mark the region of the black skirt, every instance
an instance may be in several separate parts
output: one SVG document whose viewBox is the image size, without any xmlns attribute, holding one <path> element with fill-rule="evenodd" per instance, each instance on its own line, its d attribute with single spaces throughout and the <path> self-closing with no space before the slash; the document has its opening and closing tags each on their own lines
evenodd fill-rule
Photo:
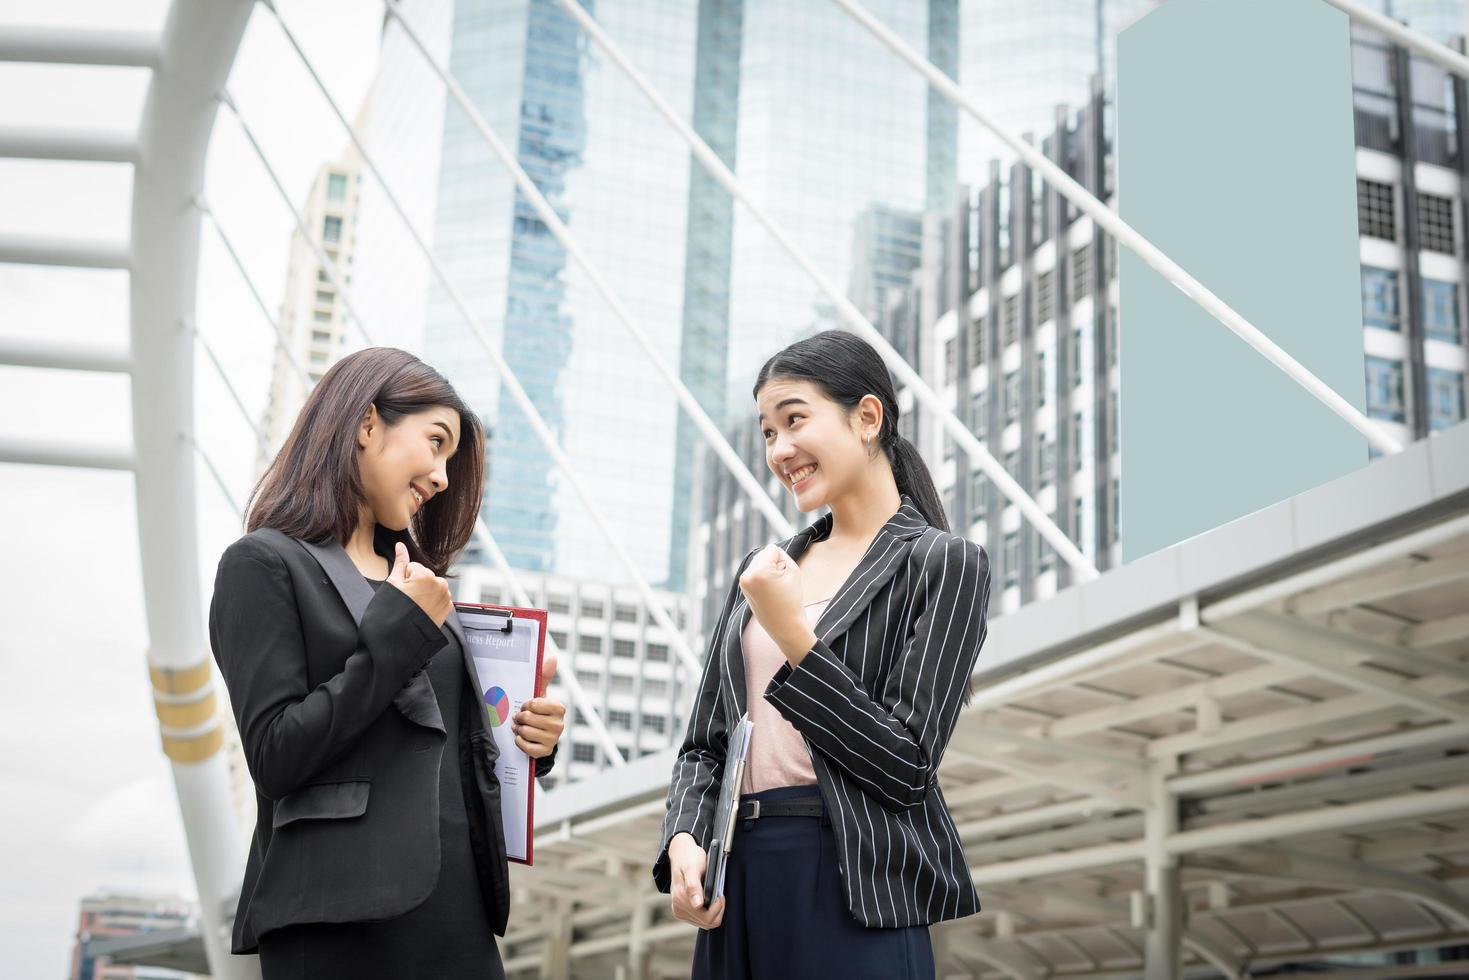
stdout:
<svg viewBox="0 0 1469 980">
<path fill-rule="evenodd" d="M 451 736 L 444 745 L 439 781 L 440 871 L 436 887 L 423 904 L 399 917 L 380 921 L 290 926 L 260 936 L 259 949 L 263 980 L 330 980 L 334 978 L 434 978 L 438 980 L 502 980 L 504 972 L 476 873 L 460 776 L 459 739 Z M 465 678 L 462 652 L 451 632 L 444 630 L 450 643 L 431 659 L 427 667 L 447 732 L 458 733 Z"/>
</svg>

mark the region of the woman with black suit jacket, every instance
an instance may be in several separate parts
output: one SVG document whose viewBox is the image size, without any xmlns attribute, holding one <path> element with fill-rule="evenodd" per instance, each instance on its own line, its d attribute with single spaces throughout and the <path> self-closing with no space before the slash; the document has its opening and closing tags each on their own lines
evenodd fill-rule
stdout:
<svg viewBox="0 0 1469 980">
<path fill-rule="evenodd" d="M 259 952 L 264 978 L 395 977 L 469 978 L 504 977 L 494 935 L 503 935 L 510 906 L 496 767 L 498 753 L 444 573 L 471 536 L 482 498 L 484 463 L 482 425 L 442 376 L 405 351 L 374 347 L 342 358 L 314 387 L 285 444 L 251 495 L 246 535 L 228 548 L 220 561 L 210 615 L 211 646 L 224 677 L 257 794 L 257 817 L 234 927 L 233 952 Z M 536 760 L 537 776 L 549 772 L 564 721 L 563 706 L 538 696 L 511 719 L 518 746 Z M 548 657 L 541 689 L 556 667 Z"/>
<path fill-rule="evenodd" d="M 936 781 L 937 771 L 986 633 L 990 567 L 983 547 L 948 532 L 943 510 L 920 455 L 897 430 L 898 405 L 888 371 L 873 347 L 846 332 L 826 331 L 784 349 L 763 366 L 754 388 L 769 466 L 805 513 L 826 505 L 831 512 L 789 540 L 746 555 L 713 630 L 704 674 L 672 778 L 655 878 L 677 917 L 700 927 L 692 972 L 696 978 L 933 977 L 934 965 L 927 925 L 980 910 L 959 839 Z M 730 730 L 746 711 L 754 723 L 741 809 L 722 898 L 706 906 L 702 883 Z"/>
</svg>

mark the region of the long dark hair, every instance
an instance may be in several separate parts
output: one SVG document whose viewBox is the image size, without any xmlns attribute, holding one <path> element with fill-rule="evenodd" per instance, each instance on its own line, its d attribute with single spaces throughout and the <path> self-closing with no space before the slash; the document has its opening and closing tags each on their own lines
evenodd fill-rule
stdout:
<svg viewBox="0 0 1469 980">
<path fill-rule="evenodd" d="M 889 371 L 876 350 L 864 340 L 842 330 L 826 330 L 790 345 L 769 359 L 760 370 L 752 392 L 757 399 L 762 387 L 772 379 L 783 378 L 806 380 L 816 385 L 826 396 L 851 412 L 868 393 L 878 398 L 883 407 L 883 418 L 878 441 L 890 464 L 899 493 L 912 499 L 929 525 L 945 531 L 949 531 L 949 523 L 930 473 L 916 447 L 898 431 L 899 407 Z"/>
<path fill-rule="evenodd" d="M 411 354 L 394 348 L 368 348 L 345 356 L 328 370 L 310 393 L 284 445 L 253 490 L 247 505 L 246 531 L 270 527 L 296 538 L 314 542 L 331 538 L 344 545 L 357 526 L 361 509 L 366 503 L 358 462 L 357 429 L 371 405 L 387 426 L 394 426 L 406 416 L 441 405 L 460 415 L 460 444 L 447 464 L 448 490 L 435 496 L 412 517 L 407 543 L 411 558 L 442 575 L 471 537 L 479 514 L 484 478 L 484 437 L 481 422 L 442 375 Z"/>
</svg>

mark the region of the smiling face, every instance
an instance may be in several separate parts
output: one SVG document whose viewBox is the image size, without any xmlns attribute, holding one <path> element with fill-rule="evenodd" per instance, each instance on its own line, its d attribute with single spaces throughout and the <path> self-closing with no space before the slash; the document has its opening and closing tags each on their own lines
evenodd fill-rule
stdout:
<svg viewBox="0 0 1469 980">
<path fill-rule="evenodd" d="M 362 420 L 358 433 L 358 461 L 363 489 L 374 520 L 390 530 L 401 531 L 408 527 L 413 517 L 434 496 L 448 488 L 447 463 L 458 447 L 460 435 L 460 418 L 456 411 L 446 406 L 437 406 L 401 417 L 394 425 L 386 425 L 373 406 Z"/>
<path fill-rule="evenodd" d="M 831 399 L 811 381 L 774 377 L 761 388 L 757 397 L 761 429 L 765 440 L 767 465 L 794 497 L 799 511 L 810 512 L 841 497 L 870 477 L 872 467 L 883 458 L 871 448 L 882 424 L 882 405 L 875 396 L 867 395 L 852 410 Z"/>
</svg>

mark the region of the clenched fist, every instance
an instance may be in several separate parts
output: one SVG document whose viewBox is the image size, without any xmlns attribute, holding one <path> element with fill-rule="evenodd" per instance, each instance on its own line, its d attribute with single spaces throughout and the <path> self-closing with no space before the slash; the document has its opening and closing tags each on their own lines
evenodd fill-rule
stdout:
<svg viewBox="0 0 1469 980">
<path fill-rule="evenodd" d="M 740 577 L 739 584 L 760 624 L 778 644 L 783 638 L 809 632 L 804 615 L 801 569 L 778 545 L 769 544 L 754 556 Z"/>
<path fill-rule="evenodd" d="M 445 578 L 434 575 L 430 569 L 419 563 L 410 561 L 406 544 L 398 542 L 395 548 L 395 561 L 386 581 L 403 592 L 419 606 L 438 626 L 442 626 L 453 609 L 452 594 Z"/>
</svg>

